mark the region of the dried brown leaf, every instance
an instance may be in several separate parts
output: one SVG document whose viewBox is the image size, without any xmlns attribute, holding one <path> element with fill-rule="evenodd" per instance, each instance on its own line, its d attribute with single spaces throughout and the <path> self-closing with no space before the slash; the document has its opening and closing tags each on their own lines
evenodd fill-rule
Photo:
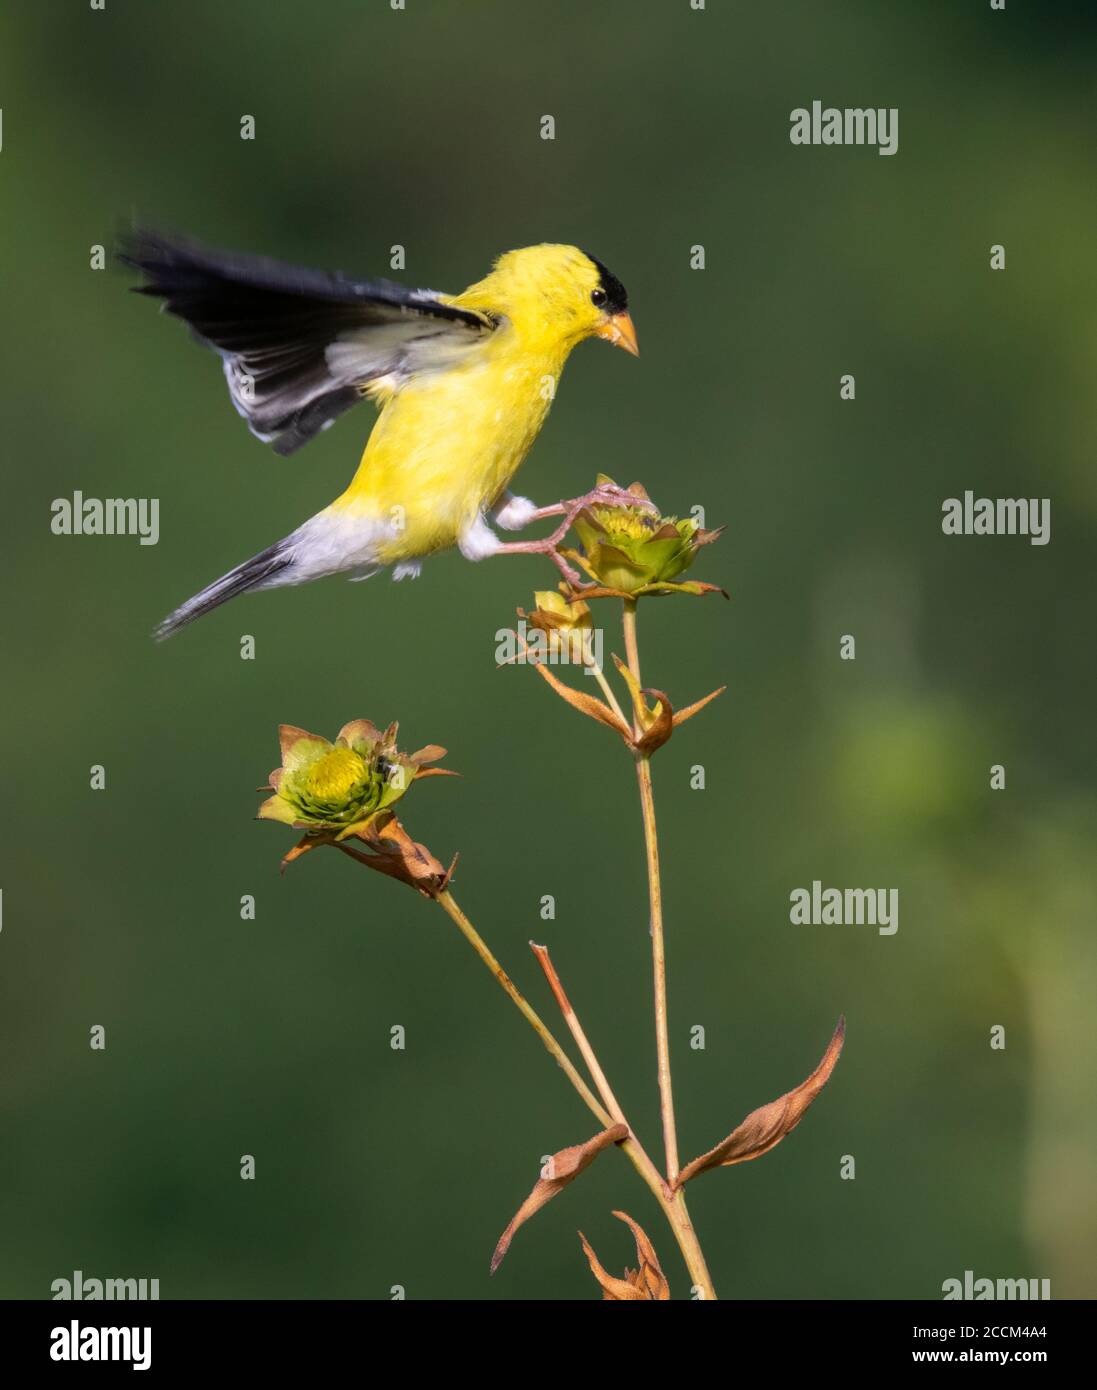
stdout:
<svg viewBox="0 0 1097 1390">
<path fill-rule="evenodd" d="M 726 529 L 726 525 L 722 525 L 718 527 L 710 529 L 700 529 L 695 532 L 692 539 L 695 546 L 699 547 L 713 543 L 723 534 Z"/>
<path fill-rule="evenodd" d="M 842 1016 L 818 1066 L 804 1082 L 778 1099 L 750 1113 L 738 1127 L 714 1148 L 690 1162 L 681 1171 L 676 1185 L 680 1187 L 698 1174 L 720 1166 L 728 1166 L 757 1158 L 770 1150 L 795 1128 L 832 1073 L 843 1046 L 846 1020 Z"/>
<path fill-rule="evenodd" d="M 447 749 L 439 745 L 429 744 L 410 754 L 410 761 L 418 766 L 428 763 L 437 761 L 446 756 Z"/>
<path fill-rule="evenodd" d="M 584 1143 L 566 1148 L 551 1156 L 545 1166 L 546 1172 L 541 1176 L 500 1237 L 492 1258 L 490 1269 L 493 1275 L 505 1256 L 516 1231 L 531 1217 L 568 1185 L 606 1148 L 627 1138 L 629 1132 L 626 1125 L 617 1124 L 600 1132 Z"/>
<path fill-rule="evenodd" d="M 565 589 L 562 584 L 561 588 L 567 598 L 573 602 L 579 599 L 584 601 L 597 598 L 606 598 L 629 599 L 634 596 L 620 589 L 593 583 L 586 586 L 572 586 Z M 574 560 L 580 558 L 577 551 L 564 549 L 561 553 Z"/>
<path fill-rule="evenodd" d="M 288 851 L 281 861 L 280 872 L 284 873 L 287 867 L 305 854 L 322 845 L 334 843 L 334 837 L 326 833 L 310 833 L 303 836 L 301 840 L 292 848 Z"/>
<path fill-rule="evenodd" d="M 641 687 L 631 669 L 614 653 L 613 659 L 620 674 L 628 687 L 632 699 L 635 718 L 641 730 L 640 737 L 630 740 L 630 746 L 640 753 L 650 754 L 663 745 L 671 736 L 675 723 L 673 707 L 668 696 L 662 691 L 655 688 Z M 654 700 L 653 704 L 649 706 L 648 699 Z"/>
<path fill-rule="evenodd" d="M 654 704 L 648 711 L 647 727 L 641 737 L 634 743 L 639 752 L 649 754 L 661 747 L 671 736 L 674 726 L 674 711 L 668 696 L 660 690 L 648 687 L 642 689 L 641 695 L 654 700 Z"/>
<path fill-rule="evenodd" d="M 431 898 L 435 897 L 448 886 L 453 866 L 448 871 L 425 846 L 412 840 L 398 819 L 392 816 L 383 822 L 371 823 L 353 837 L 363 841 L 371 852 L 366 853 L 351 846 L 345 841 L 328 841 L 347 856 L 368 867 L 395 879 Z"/>
<path fill-rule="evenodd" d="M 593 1275 L 603 1290 L 603 1301 L 646 1301 L 646 1296 L 626 1278 L 618 1278 L 609 1274 L 601 1264 L 597 1256 L 581 1231 L 579 1236 Z"/>
<path fill-rule="evenodd" d="M 626 1269 L 623 1279 L 612 1276 L 603 1267 L 581 1231 L 579 1235 L 592 1272 L 603 1290 L 603 1301 L 670 1301 L 670 1289 L 651 1241 L 636 1221 L 622 1211 L 614 1211 L 613 1215 L 629 1225 L 636 1243 L 637 1269 Z"/>
<path fill-rule="evenodd" d="M 626 724 L 602 701 L 596 697 L 574 689 L 563 682 L 545 666 L 537 662 L 532 662 L 533 667 L 566 702 L 576 709 L 617 732 L 627 744 L 632 745 L 632 733 Z"/>
<path fill-rule="evenodd" d="M 673 723 L 676 728 L 701 710 L 726 690 L 727 686 L 721 686 L 706 696 L 679 711 L 675 712 L 673 716 Z"/>
</svg>

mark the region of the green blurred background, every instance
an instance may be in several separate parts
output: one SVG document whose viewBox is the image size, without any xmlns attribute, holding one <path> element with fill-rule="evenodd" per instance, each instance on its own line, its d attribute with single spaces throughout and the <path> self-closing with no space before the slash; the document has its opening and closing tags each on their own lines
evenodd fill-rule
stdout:
<svg viewBox="0 0 1097 1390">
<path fill-rule="evenodd" d="M 88 256 L 130 213 L 213 242 L 363 274 L 388 273 L 389 246 L 407 246 L 406 282 L 458 290 L 504 249 L 541 240 L 577 241 L 604 259 L 629 286 L 643 357 L 582 347 L 518 486 L 543 502 L 584 491 L 596 470 L 643 480 L 668 511 L 699 505 L 728 531 L 693 573 L 729 587 L 733 601 L 668 598 L 641 611 L 645 677 L 683 703 L 726 681 L 728 693 L 658 756 L 655 772 L 666 875 L 673 1048 L 684 1158 L 809 1073 L 843 1010 L 848 1046 L 830 1085 L 795 1135 L 762 1161 L 698 1179 L 690 1204 L 724 1297 L 937 1297 L 950 1276 L 1050 1277 L 1055 1297 L 1097 1294 L 1094 1077 L 1094 543 L 1097 524 L 1092 87 L 1097 25 L 1074 6 L 838 5 L 614 0 L 287 4 L 71 0 L 3 15 L 0 60 L 3 335 L 5 811 L 0 948 L 0 1294 L 43 1298 L 62 1275 L 159 1277 L 162 1297 L 339 1297 L 594 1298 L 576 1227 L 615 1269 L 633 1253 L 614 1206 L 647 1224 L 680 1296 L 686 1277 L 653 1203 L 623 1158 L 609 1154 L 522 1232 L 494 1281 L 486 1270 L 495 1238 L 534 1180 L 541 1155 L 591 1134 L 592 1120 L 440 911 L 332 854 L 277 874 L 289 835 L 251 820 L 283 720 L 331 735 L 348 718 L 400 719 L 407 747 L 441 741 L 464 780 L 430 783 L 405 804 L 409 828 L 444 858 L 461 850 L 457 896 L 546 1018 L 553 1006 L 525 943 L 545 939 L 632 1120 L 654 1149 L 657 1130 L 643 862 L 632 768 L 613 737 L 567 710 L 528 670 L 493 670 L 495 634 L 551 575 L 543 561 L 434 559 L 416 584 L 328 582 L 239 600 L 160 647 L 147 634 L 169 608 L 324 505 L 350 477 L 372 419 L 364 406 L 289 461 L 251 439 L 228 403 L 216 361 Z M 811 102 L 900 107 L 900 153 L 791 147 L 788 112 Z M 1052 544 L 941 536 L 941 499 L 975 493 L 1052 498 Z M 51 535 L 50 501 L 74 492 L 161 499 L 161 543 Z M 789 925 L 788 893 L 813 881 L 900 889 L 900 931 Z M 990 244 L 1006 245 L 1007 271 L 989 270 Z M 857 636 L 856 662 L 837 659 L 843 633 Z M 838 400 L 844 372 L 857 377 L 856 403 Z M 106 765 L 107 790 L 89 790 L 90 765 Z M 1006 790 L 989 790 L 990 764 L 1006 765 Z"/>
</svg>

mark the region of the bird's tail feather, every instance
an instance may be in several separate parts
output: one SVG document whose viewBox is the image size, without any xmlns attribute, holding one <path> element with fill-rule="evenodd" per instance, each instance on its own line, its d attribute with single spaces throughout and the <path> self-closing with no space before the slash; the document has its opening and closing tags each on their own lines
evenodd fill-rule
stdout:
<svg viewBox="0 0 1097 1390">
<path fill-rule="evenodd" d="M 155 629 L 154 636 L 157 641 L 163 641 L 191 622 L 240 594 L 250 590 L 266 587 L 293 563 L 286 537 L 237 566 L 189 599 L 170 614 Z"/>
</svg>

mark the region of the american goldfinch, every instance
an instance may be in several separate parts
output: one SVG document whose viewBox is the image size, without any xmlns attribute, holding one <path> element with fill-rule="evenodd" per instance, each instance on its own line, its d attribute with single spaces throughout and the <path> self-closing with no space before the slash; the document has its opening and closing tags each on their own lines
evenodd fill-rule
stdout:
<svg viewBox="0 0 1097 1390">
<path fill-rule="evenodd" d="M 507 489 L 545 421 L 564 364 L 575 345 L 593 335 L 638 354 L 624 286 L 599 260 L 571 245 L 542 244 L 500 255 L 490 274 L 458 295 L 405 287 L 384 279 L 358 280 L 254 256 L 210 251 L 185 240 L 137 230 L 122 243 L 122 258 L 146 277 L 138 291 L 163 299 L 163 309 L 188 323 L 199 340 L 220 355 L 231 401 L 256 437 L 289 455 L 366 396 L 381 409 L 347 491 L 291 533 L 213 582 L 164 619 L 155 633 L 161 639 L 240 593 L 301 583 L 342 572 L 363 579 L 389 567 L 395 579 L 418 575 L 422 559 L 454 544 L 471 561 L 501 553 L 548 553 L 568 573 L 554 547 L 583 503 L 621 501 L 608 485 L 575 501 L 539 508 Z M 488 521 L 513 531 L 549 515 L 564 518 L 550 538 L 503 543 Z"/>
</svg>

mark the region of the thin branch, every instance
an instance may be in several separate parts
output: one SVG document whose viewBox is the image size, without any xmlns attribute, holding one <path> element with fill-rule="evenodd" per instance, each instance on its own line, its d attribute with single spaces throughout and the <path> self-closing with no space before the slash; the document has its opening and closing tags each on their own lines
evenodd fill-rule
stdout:
<svg viewBox="0 0 1097 1390">
<path fill-rule="evenodd" d="M 672 1089 L 666 983 L 666 967 L 660 868 L 650 759 L 641 753 L 636 759 L 647 864 L 652 952 L 656 1042 L 660 1104 L 666 1161 L 666 1178 L 672 1188 L 680 1171 Z M 636 625 L 636 599 L 624 602 L 624 635 L 629 668 L 639 688 L 642 684 L 640 672 Z"/>
<path fill-rule="evenodd" d="M 623 608 L 623 624 L 627 666 L 634 677 L 637 688 L 641 688 L 643 684 L 641 676 L 637 636 L 637 613 L 636 609 L 637 599 L 624 599 Z M 636 727 L 637 735 L 642 731 L 637 722 Z"/>
<path fill-rule="evenodd" d="M 668 1181 L 673 1188 L 679 1172 L 677 1140 L 671 1077 L 666 986 L 666 965 L 659 856 L 650 760 L 648 754 L 636 753 L 636 763 L 647 859 L 659 1091 Z M 689 1215 L 682 1189 L 678 1187 L 665 1210 L 695 1284 L 706 1300 L 715 1300 L 716 1294 L 703 1252 Z M 623 621 L 627 663 L 637 689 L 642 689 L 636 622 L 636 599 L 624 600 Z M 637 713 L 632 724 L 637 738 L 642 733 Z"/>
<path fill-rule="evenodd" d="M 706 1300 L 715 1300 L 716 1295 L 701 1248 L 686 1207 L 682 1190 L 671 1191 L 635 1135 L 612 1090 L 551 960 L 547 948 L 531 942 L 531 947 L 544 972 L 562 1013 L 607 1108 L 616 1120 L 629 1128 L 629 1137 L 621 1145 L 658 1201 L 676 1238 L 691 1278 Z"/>
<path fill-rule="evenodd" d="M 602 691 L 611 707 L 624 724 L 628 722 L 614 692 L 605 675 L 601 665 L 591 656 L 589 660 L 583 663 L 593 671 Z"/>
<path fill-rule="evenodd" d="M 550 1054 L 563 1070 L 580 1096 L 605 1128 L 610 1126 L 614 1119 L 596 1098 L 554 1036 L 512 981 L 448 890 L 442 890 L 434 899 L 452 919 L 490 972 L 536 1033 Z"/>
<path fill-rule="evenodd" d="M 435 899 L 455 923 L 504 990 L 533 1028 L 549 1052 L 564 1070 L 579 1094 L 604 1127 L 608 1128 L 615 1119 L 595 1098 L 553 1035 L 511 980 L 448 891 L 444 889 Z M 689 1221 L 682 1191 L 671 1194 L 666 1183 L 634 1135 L 626 1119 L 622 1116 L 616 1121 L 629 1127 L 629 1135 L 619 1145 L 661 1206 L 676 1237 L 691 1277 L 707 1300 L 716 1297 L 696 1235 Z"/>
<path fill-rule="evenodd" d="M 557 972 L 551 961 L 548 948 L 531 941 L 530 946 L 545 975 L 566 1023 L 573 1036 L 597 1090 L 610 1114 L 616 1121 L 627 1123 L 623 1111 L 612 1090 L 601 1066 L 571 1004 Z"/>
</svg>

